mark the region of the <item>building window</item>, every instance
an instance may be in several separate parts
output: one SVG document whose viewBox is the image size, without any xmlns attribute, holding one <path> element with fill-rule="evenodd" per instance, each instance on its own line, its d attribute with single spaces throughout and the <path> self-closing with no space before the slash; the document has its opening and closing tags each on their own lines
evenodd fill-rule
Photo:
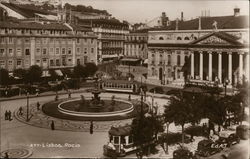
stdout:
<svg viewBox="0 0 250 159">
<path fill-rule="evenodd" d="M 1 68 L 5 68 L 5 61 L 1 60 L 0 62 L 0 66 Z"/>
<path fill-rule="evenodd" d="M 13 38 L 9 37 L 9 43 L 12 44 L 13 42 Z"/>
<path fill-rule="evenodd" d="M 177 40 L 182 40 L 182 38 L 181 37 L 177 37 Z"/>
<path fill-rule="evenodd" d="M 66 48 L 62 48 L 62 54 L 65 55 L 66 53 Z"/>
<path fill-rule="evenodd" d="M 37 48 L 36 51 L 37 54 L 40 55 L 40 48 Z"/>
<path fill-rule="evenodd" d="M 163 37 L 159 37 L 159 40 L 164 40 L 164 38 Z"/>
<path fill-rule="evenodd" d="M 77 59 L 77 64 L 80 64 L 80 59 Z"/>
<path fill-rule="evenodd" d="M 73 53 L 71 52 L 71 48 L 68 48 L 68 54 L 69 54 Z"/>
<path fill-rule="evenodd" d="M 5 43 L 5 38 L 3 37 L 1 38 L 0 39 L 0 43 Z"/>
<path fill-rule="evenodd" d="M 171 55 L 168 55 L 168 65 L 171 65 Z"/>
<path fill-rule="evenodd" d="M 13 56 L 13 49 L 9 49 L 9 55 L 12 56 Z"/>
<path fill-rule="evenodd" d="M 60 60 L 58 59 L 56 59 L 56 66 L 60 66 Z"/>
<path fill-rule="evenodd" d="M 77 54 L 80 54 L 80 49 L 79 46 L 76 50 Z"/>
<path fill-rule="evenodd" d="M 57 55 L 61 53 L 58 51 L 60 51 L 59 48 L 56 48 L 56 53 Z"/>
<path fill-rule="evenodd" d="M 8 63 L 8 65 L 13 65 L 13 61 L 11 60 L 9 60 Z"/>
<path fill-rule="evenodd" d="M 189 40 L 189 37 L 185 37 L 184 40 Z"/>
<path fill-rule="evenodd" d="M 87 58 L 89 57 L 85 56 L 84 57 L 84 63 L 87 63 Z"/>
<path fill-rule="evenodd" d="M 77 39 L 77 43 L 80 43 L 80 39 L 78 37 Z"/>
<path fill-rule="evenodd" d="M 180 63 L 181 59 L 181 56 L 179 55 L 177 55 L 177 65 L 180 66 L 180 65 L 181 61 Z"/>
<path fill-rule="evenodd" d="M 87 54 L 87 48 L 84 48 L 84 53 Z"/>
<path fill-rule="evenodd" d="M 43 44 L 47 44 L 47 38 L 43 38 Z"/>
<path fill-rule="evenodd" d="M 91 48 L 91 53 L 94 53 L 94 48 Z"/>
<path fill-rule="evenodd" d="M 87 43 L 87 39 L 84 39 L 84 42 Z"/>
<path fill-rule="evenodd" d="M 0 56 L 4 56 L 5 52 L 5 49 L 0 49 Z"/>
<path fill-rule="evenodd" d="M 17 56 L 21 56 L 22 55 L 21 48 L 17 48 L 16 51 Z"/>
<path fill-rule="evenodd" d="M 92 39 L 91 39 L 91 43 L 92 45 L 94 40 Z"/>
<path fill-rule="evenodd" d="M 54 52 L 54 48 L 50 48 L 50 54 L 53 54 Z"/>
<path fill-rule="evenodd" d="M 17 66 L 21 67 L 20 66 L 22 65 L 22 61 L 21 60 L 17 60 Z"/>
<path fill-rule="evenodd" d="M 25 43 L 29 43 L 30 41 L 30 39 L 29 38 L 25 38 Z"/>
<path fill-rule="evenodd" d="M 25 49 L 25 55 L 30 55 L 30 49 Z"/>
<path fill-rule="evenodd" d="M 36 65 L 40 66 L 40 60 L 36 60 Z"/>
<path fill-rule="evenodd" d="M 43 55 L 46 55 L 47 53 L 47 49 L 45 48 L 43 48 Z"/>
<path fill-rule="evenodd" d="M 50 59 L 50 66 L 54 66 L 54 60 L 52 59 Z"/>
<path fill-rule="evenodd" d="M 72 59 L 70 58 L 69 57 L 68 62 L 70 62 L 71 64 Z"/>
</svg>

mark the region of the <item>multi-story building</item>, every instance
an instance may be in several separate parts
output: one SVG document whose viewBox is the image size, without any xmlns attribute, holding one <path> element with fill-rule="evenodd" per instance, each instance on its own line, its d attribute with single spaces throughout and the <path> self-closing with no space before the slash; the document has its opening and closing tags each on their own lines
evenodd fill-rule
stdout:
<svg viewBox="0 0 250 159">
<path fill-rule="evenodd" d="M 132 31 L 128 34 L 125 35 L 124 52 L 124 56 L 127 57 L 140 59 L 144 60 L 147 59 L 147 43 L 148 35 L 147 30 L 138 30 L 136 31 Z"/>
<path fill-rule="evenodd" d="M 82 64 L 89 62 L 97 63 L 97 38 L 92 32 L 91 28 L 74 26 L 66 24 L 58 23 L 42 23 L 34 22 L 30 23 L 12 22 L 0 22 L 0 67 L 12 71 L 18 68 L 22 68 L 26 69 L 33 65 L 37 65 L 41 66 L 44 70 L 52 68 L 59 68 L 72 67 L 79 63 Z"/>
<path fill-rule="evenodd" d="M 181 83 L 186 79 L 197 80 L 204 82 L 218 82 L 221 84 L 227 81 L 230 84 L 235 85 L 242 82 L 242 80 L 249 80 L 249 25 L 248 16 L 243 16 L 239 15 L 240 8 L 234 8 L 234 15 L 230 16 L 206 17 L 202 17 L 186 21 L 181 20 L 171 21 L 169 26 L 161 29 L 149 31 L 148 48 L 149 49 L 148 56 L 149 61 L 148 66 L 148 77 L 153 82 L 165 84 L 178 81 Z"/>
<path fill-rule="evenodd" d="M 98 37 L 97 47 L 98 51 L 98 63 L 106 62 L 108 61 L 112 61 L 119 58 L 124 55 L 124 47 L 125 35 L 129 33 L 128 29 L 128 25 L 124 23 L 122 23 L 115 19 L 87 19 L 83 20 L 79 20 L 79 24 L 82 25 L 89 25 L 91 26 L 93 31 Z"/>
</svg>

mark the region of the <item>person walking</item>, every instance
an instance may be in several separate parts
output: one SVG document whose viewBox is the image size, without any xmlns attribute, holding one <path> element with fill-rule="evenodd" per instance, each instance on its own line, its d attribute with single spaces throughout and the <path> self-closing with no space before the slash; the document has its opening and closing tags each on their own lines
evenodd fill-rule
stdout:
<svg viewBox="0 0 250 159">
<path fill-rule="evenodd" d="M 9 113 L 9 118 L 8 118 L 10 122 L 12 119 L 12 113 L 9 109 L 8 115 Z"/>
<path fill-rule="evenodd" d="M 90 121 L 90 134 L 93 134 L 93 121 Z"/>
<path fill-rule="evenodd" d="M 40 104 L 41 103 L 37 102 L 37 110 L 40 110 Z"/>
<path fill-rule="evenodd" d="M 8 152 L 5 152 L 5 154 L 4 159 L 9 159 Z"/>
<path fill-rule="evenodd" d="M 69 89 L 68 94 L 68 98 L 71 98 L 71 91 Z"/>
<path fill-rule="evenodd" d="M 8 113 L 6 109 L 5 114 L 5 120 L 8 120 Z"/>
<path fill-rule="evenodd" d="M 23 108 L 21 106 L 19 109 L 19 115 L 23 115 Z"/>
<path fill-rule="evenodd" d="M 52 119 L 51 126 L 51 130 L 55 130 L 55 128 L 54 121 Z"/>
</svg>

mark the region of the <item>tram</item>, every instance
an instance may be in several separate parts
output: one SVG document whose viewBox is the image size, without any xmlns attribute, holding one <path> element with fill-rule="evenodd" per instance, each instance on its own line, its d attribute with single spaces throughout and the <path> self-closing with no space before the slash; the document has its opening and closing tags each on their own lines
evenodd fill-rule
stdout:
<svg viewBox="0 0 250 159">
<path fill-rule="evenodd" d="M 131 133 L 131 125 L 124 125 L 126 126 L 115 127 L 111 127 L 111 128 L 109 131 L 109 140 L 107 144 L 103 146 L 104 153 L 103 154 L 108 157 L 122 157 L 126 156 L 127 153 L 134 151 L 138 148 L 133 145 L 133 139 Z"/>
<path fill-rule="evenodd" d="M 106 91 L 109 92 L 114 92 L 131 93 L 138 93 L 138 83 L 137 85 L 134 81 L 122 80 L 106 80 L 101 82 L 101 88 Z"/>
</svg>

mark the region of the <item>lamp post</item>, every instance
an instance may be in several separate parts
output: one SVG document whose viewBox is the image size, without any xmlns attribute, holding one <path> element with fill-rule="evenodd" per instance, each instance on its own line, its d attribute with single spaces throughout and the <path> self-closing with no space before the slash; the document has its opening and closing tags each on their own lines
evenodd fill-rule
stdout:
<svg viewBox="0 0 250 159">
<path fill-rule="evenodd" d="M 169 126 L 169 122 L 166 123 L 167 129 L 167 137 L 168 139 Z M 168 154 L 168 142 L 166 142 L 166 152 L 164 153 Z"/>
<path fill-rule="evenodd" d="M 26 120 L 28 123 L 29 119 L 29 92 L 27 90 L 27 116 Z"/>
<path fill-rule="evenodd" d="M 225 79 L 224 84 L 223 84 L 225 88 L 225 97 L 227 93 L 227 86 L 229 82 L 227 79 Z"/>
</svg>

